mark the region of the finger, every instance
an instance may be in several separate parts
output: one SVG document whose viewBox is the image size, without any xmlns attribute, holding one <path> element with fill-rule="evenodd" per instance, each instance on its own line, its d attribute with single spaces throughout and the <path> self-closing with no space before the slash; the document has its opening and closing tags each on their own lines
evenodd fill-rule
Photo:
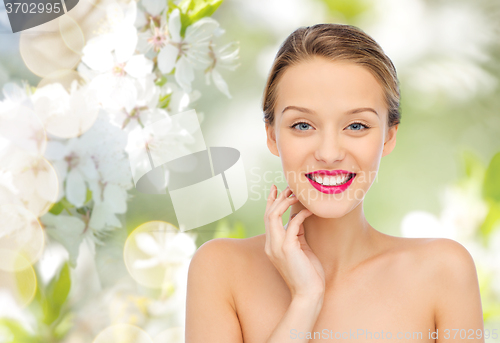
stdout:
<svg viewBox="0 0 500 343">
<path fill-rule="evenodd" d="M 299 231 L 297 235 L 298 240 L 301 245 L 302 249 L 306 248 L 310 249 L 310 248 L 306 240 L 305 239 L 304 229 L 304 225 L 302 222 L 299 226 Z"/>
<path fill-rule="evenodd" d="M 281 193 L 282 197 L 279 197 L 279 201 L 278 198 L 272 208 L 272 210 L 275 210 L 279 212 L 281 217 L 285 211 L 287 211 L 288 207 L 292 205 L 298 201 L 297 197 L 294 195 L 292 190 L 288 187 Z M 284 226 L 285 230 L 286 230 L 288 223 Z"/>
<path fill-rule="evenodd" d="M 282 220 L 283 215 L 287 210 L 290 206 L 299 201 L 296 197 L 287 198 L 275 207 L 269 214 L 268 219 L 271 232 L 276 230 L 280 231 L 284 231 L 288 229 L 289 222 L 283 228 L 283 218 Z M 280 234 L 279 237 L 283 238 L 284 234 Z"/>
<path fill-rule="evenodd" d="M 290 215 L 289 219 L 288 223 L 289 222 L 299 213 L 297 212 L 295 213 Z"/>
<path fill-rule="evenodd" d="M 290 196 L 293 192 L 292 191 L 290 187 L 291 186 L 288 186 L 281 192 L 280 196 L 283 198 Z"/>
<path fill-rule="evenodd" d="M 285 197 L 286 194 L 291 194 L 291 190 L 285 189 L 280 195 L 275 202 L 272 207 L 269 211 L 267 215 L 268 224 L 269 228 L 269 238 L 271 239 L 270 243 L 274 246 L 276 244 L 282 246 L 284 238 L 286 229 L 283 227 L 283 223 L 282 216 L 290 206 L 294 203 L 298 201 L 295 197 Z"/>
<path fill-rule="evenodd" d="M 292 192 L 288 185 L 280 194 L 277 198 L 276 200 L 279 201 L 281 201 L 290 196 Z"/>
<path fill-rule="evenodd" d="M 277 189 L 275 185 L 273 184 L 271 187 L 270 192 L 267 199 L 267 203 L 265 213 L 265 221 L 267 221 L 267 215 L 272 204 L 275 201 L 276 197 L 276 193 Z M 266 241 L 269 241 L 270 237 L 270 231 L 269 233 L 268 223 L 266 223 L 265 228 L 266 237 Z"/>
<path fill-rule="evenodd" d="M 288 229 L 286 230 L 285 243 L 288 243 L 293 241 L 296 239 L 300 229 L 300 227 L 304 220 L 311 215 L 313 215 L 311 211 L 307 209 L 303 209 L 297 213 L 294 217 L 288 224 Z"/>
<path fill-rule="evenodd" d="M 289 197 L 284 199 L 280 202 L 275 204 L 270 212 L 269 211 L 270 216 L 275 216 L 277 212 L 279 217 L 282 217 L 285 212 L 287 211 L 290 206 L 298 202 L 298 199 L 295 197 Z"/>
<path fill-rule="evenodd" d="M 270 208 L 272 204 L 276 199 L 276 194 L 277 189 L 275 185 L 273 184 L 271 187 L 269 195 L 268 195 L 266 207 L 266 213 L 269 208 Z"/>
<path fill-rule="evenodd" d="M 273 208 L 272 204 L 276 201 L 277 191 L 277 187 L 274 185 L 272 185 L 270 192 L 268 196 L 266 208 L 264 217 L 266 224 L 268 221 L 269 213 L 270 213 L 272 208 Z"/>
<path fill-rule="evenodd" d="M 272 205 L 268 208 L 266 213 L 266 217 L 269 221 L 274 223 L 273 227 L 276 225 L 282 228 L 283 226 L 281 217 L 286 210 L 287 210 L 289 206 L 296 202 L 296 197 L 290 197 L 291 193 L 292 195 L 292 191 L 288 185 L 278 197 L 274 197 L 275 199 Z M 277 187 L 276 190 L 277 193 Z"/>
<path fill-rule="evenodd" d="M 286 225 L 285 226 L 285 230 L 286 230 L 289 224 L 290 220 L 294 218 L 297 214 L 298 212 L 294 214 L 291 214 L 291 215 Z"/>
<path fill-rule="evenodd" d="M 288 185 L 287 188 L 285 188 L 275 200 L 273 204 L 270 207 L 268 211 L 269 213 L 271 212 L 279 206 L 284 200 L 294 198 L 296 197 L 290 197 L 291 193 L 292 195 L 292 190 L 291 190 Z"/>
</svg>

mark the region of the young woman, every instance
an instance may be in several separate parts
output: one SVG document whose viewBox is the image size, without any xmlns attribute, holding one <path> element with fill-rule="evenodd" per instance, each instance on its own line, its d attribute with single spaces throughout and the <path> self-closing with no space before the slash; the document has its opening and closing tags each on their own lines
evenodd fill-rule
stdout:
<svg viewBox="0 0 500 343">
<path fill-rule="evenodd" d="M 449 239 L 415 239 L 390 236 L 377 231 L 367 221 L 363 212 L 363 199 L 376 177 L 381 158 L 394 150 L 400 120 L 398 79 L 393 64 L 374 40 L 357 27 L 335 24 L 320 24 L 297 29 L 285 40 L 275 58 L 264 93 L 263 107 L 268 146 L 272 154 L 280 157 L 288 185 L 279 195 L 274 184 L 268 197 L 265 213 L 265 234 L 245 239 L 214 239 L 202 245 L 192 259 L 188 277 L 186 320 L 186 343 L 213 343 L 315 342 L 334 340 L 365 342 L 381 339 L 409 342 L 447 342 L 470 341 L 482 342 L 483 319 L 475 265 L 469 253 L 461 244 Z M 291 205 L 290 218 L 287 225 L 282 225 L 282 216 Z"/>
</svg>

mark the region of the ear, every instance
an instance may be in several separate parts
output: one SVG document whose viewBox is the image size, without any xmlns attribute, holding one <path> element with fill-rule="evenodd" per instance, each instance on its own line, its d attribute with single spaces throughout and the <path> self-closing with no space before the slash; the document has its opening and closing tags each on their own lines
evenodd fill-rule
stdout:
<svg viewBox="0 0 500 343">
<path fill-rule="evenodd" d="M 396 144 L 396 135 L 399 125 L 399 124 L 389 127 L 386 140 L 384 144 L 383 152 L 382 156 L 385 156 L 389 154 L 394 148 Z"/>
<path fill-rule="evenodd" d="M 279 156 L 279 152 L 277 148 L 276 137 L 275 132 L 274 125 L 270 125 L 266 124 L 267 144 L 268 147 L 272 154 Z"/>
</svg>

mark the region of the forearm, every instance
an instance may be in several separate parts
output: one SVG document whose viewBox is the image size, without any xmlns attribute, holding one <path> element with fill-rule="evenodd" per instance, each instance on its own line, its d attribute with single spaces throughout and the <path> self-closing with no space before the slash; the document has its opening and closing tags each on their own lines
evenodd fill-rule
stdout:
<svg viewBox="0 0 500 343">
<path fill-rule="evenodd" d="M 293 298 L 287 310 L 281 320 L 272 333 L 266 342 L 267 343 L 280 343 L 287 342 L 302 343 L 309 342 L 309 339 L 305 338 L 299 338 L 298 333 L 302 332 L 303 333 L 312 331 L 320 312 L 323 304 L 323 294 L 308 297 L 302 296 Z"/>
</svg>

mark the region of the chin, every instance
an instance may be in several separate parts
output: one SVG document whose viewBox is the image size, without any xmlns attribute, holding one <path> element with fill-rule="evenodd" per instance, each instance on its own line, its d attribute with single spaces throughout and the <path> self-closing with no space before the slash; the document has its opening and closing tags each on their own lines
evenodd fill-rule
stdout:
<svg viewBox="0 0 500 343">
<path fill-rule="evenodd" d="M 323 218 L 340 218 L 344 216 L 350 212 L 355 206 L 347 201 L 343 201 L 329 200 L 331 201 L 323 200 L 318 200 L 314 201 L 311 201 L 306 207 L 316 216 Z"/>
</svg>

